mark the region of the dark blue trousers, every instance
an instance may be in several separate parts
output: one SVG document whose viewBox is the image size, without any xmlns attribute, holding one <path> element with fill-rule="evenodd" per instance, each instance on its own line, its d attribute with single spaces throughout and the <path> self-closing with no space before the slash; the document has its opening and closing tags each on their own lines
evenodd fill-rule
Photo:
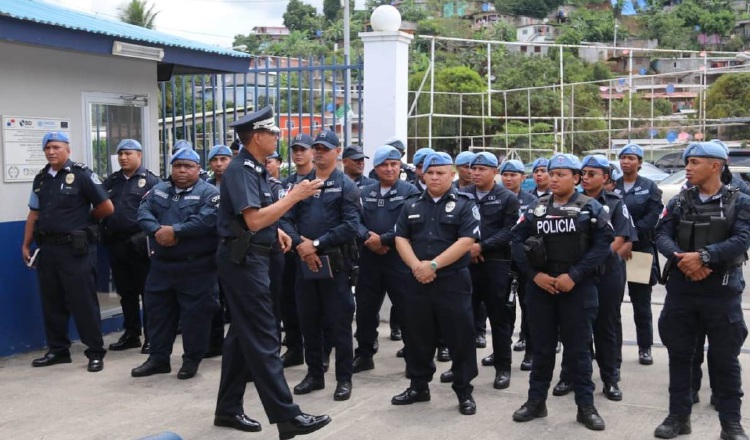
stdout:
<svg viewBox="0 0 750 440">
<path fill-rule="evenodd" d="M 109 253 L 109 258 L 114 284 L 120 299 L 123 314 L 125 334 L 141 336 L 142 329 L 147 330 L 147 309 L 143 308 L 143 327 L 141 323 L 141 300 L 146 303 L 144 295 L 146 279 L 149 271 L 150 263 L 148 256 L 144 253 L 140 254 L 130 240 L 116 240 L 107 246 Z M 148 333 L 144 336 L 148 339 Z"/>
<path fill-rule="evenodd" d="M 628 282 L 628 291 L 634 311 L 634 322 L 636 326 L 636 338 L 639 349 L 649 349 L 653 344 L 653 321 L 651 303 L 652 285 Z"/>
<path fill-rule="evenodd" d="M 501 260 L 484 260 L 486 261 L 470 265 L 470 270 L 472 281 L 472 289 L 474 300 L 482 303 L 491 323 L 492 342 L 494 357 L 494 365 L 497 371 L 510 371 L 512 356 L 511 340 L 515 315 L 515 301 L 512 305 L 508 305 L 508 297 L 510 281 L 510 262 Z M 475 312 L 478 307 L 474 307 Z"/>
</svg>

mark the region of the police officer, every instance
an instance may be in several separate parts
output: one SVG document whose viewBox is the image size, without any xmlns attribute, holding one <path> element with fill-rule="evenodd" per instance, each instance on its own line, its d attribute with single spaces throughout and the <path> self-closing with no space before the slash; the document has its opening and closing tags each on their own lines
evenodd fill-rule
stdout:
<svg viewBox="0 0 750 440">
<path fill-rule="evenodd" d="M 662 192 L 654 182 L 638 174 L 643 158 L 643 150 L 638 144 L 628 144 L 618 154 L 623 176 L 616 181 L 615 193 L 622 196 L 638 232 L 638 240 L 633 246 L 633 251 L 649 253 L 654 255 L 654 267 L 649 284 L 628 282 L 628 292 L 633 306 L 636 329 L 637 342 L 639 349 L 639 364 L 648 365 L 654 364 L 650 349 L 653 343 L 653 329 L 651 305 L 651 298 L 652 286 L 656 283 L 657 277 L 655 269 L 657 260 L 653 243 L 653 233 L 659 214 L 663 210 L 662 197 Z M 626 260 L 631 258 L 627 251 L 624 255 Z"/>
<path fill-rule="evenodd" d="M 471 165 L 472 160 L 476 157 L 475 153 L 468 151 L 463 151 L 457 155 L 454 162 L 458 177 L 454 182 L 455 189 L 462 189 L 473 184 Z"/>
<path fill-rule="evenodd" d="M 192 143 L 186 140 L 177 140 L 174 145 L 172 149 L 172 154 L 174 154 L 181 149 L 187 149 L 194 150 Z M 203 180 L 209 180 L 209 175 L 207 171 L 201 167 L 199 170 L 199 178 Z"/>
<path fill-rule="evenodd" d="M 331 419 L 327 416 L 313 416 L 302 413 L 293 400 L 284 376 L 282 363 L 278 354 L 280 345 L 269 288 L 269 253 L 272 243 L 279 241 L 285 250 L 290 249 L 289 237 L 278 229 L 278 219 L 296 203 L 312 195 L 321 182 L 301 181 L 278 202 L 274 202 L 266 179 L 267 173 L 263 165 L 264 159 L 274 151 L 280 131 L 274 121 L 272 108 L 270 106 L 235 121 L 232 125 L 242 141 L 243 147 L 224 173 L 225 184 L 221 190 L 223 201 L 220 208 L 217 229 L 221 238 L 216 257 L 220 278 L 233 318 L 226 336 L 214 425 L 250 432 L 261 431 L 261 424 L 245 415 L 243 401 L 248 375 L 252 377 L 270 423 L 277 424 L 281 440 L 313 432 L 328 424 Z"/>
<path fill-rule="evenodd" d="M 148 330 L 151 343 L 149 358 L 140 366 L 131 371 L 132 377 L 141 377 L 171 372 L 170 357 L 176 336 L 178 321 L 181 325 L 184 352 L 182 366 L 177 374 L 178 379 L 189 379 L 195 376 L 201 361 L 208 348 L 211 319 L 218 307 L 216 265 L 214 259 L 217 243 L 216 227 L 217 209 L 219 205 L 219 191 L 199 177 L 200 157 L 194 150 L 184 148 L 177 151 L 171 158 L 171 175 L 168 181 L 157 184 L 145 197 L 138 210 L 138 224 L 148 235 L 152 241 L 153 256 L 146 284 L 146 305 L 149 312 Z"/>
<path fill-rule="evenodd" d="M 416 168 L 414 165 L 403 162 L 402 161 L 399 179 L 409 182 L 413 182 L 416 178 Z M 401 155 L 402 159 L 406 152 L 405 142 L 395 136 L 388 139 L 384 142 L 384 145 L 388 145 L 397 149 Z M 377 180 L 377 173 L 373 168 L 368 175 L 369 178 Z"/>
<path fill-rule="evenodd" d="M 435 153 L 433 149 L 425 147 L 427 148 L 421 148 L 416 151 L 413 157 L 414 167 L 415 165 L 415 176 L 414 180 L 410 181 L 417 189 L 421 192 L 425 191 L 426 187 L 423 176 L 422 166 L 425 158 L 430 154 Z"/>
<path fill-rule="evenodd" d="M 360 256 L 360 271 L 356 288 L 357 311 L 356 315 L 357 329 L 356 339 L 358 344 L 353 362 L 353 371 L 356 373 L 374 368 L 375 343 L 377 338 L 378 312 L 382 304 L 386 291 L 398 314 L 403 300 L 406 279 L 411 276 L 408 268 L 399 257 L 395 247 L 395 238 L 394 227 L 406 199 L 419 191 L 412 185 L 399 179 L 401 159 L 399 151 L 393 147 L 385 145 L 378 148 L 375 152 L 373 163 L 379 182 L 362 188 L 361 197 L 363 206 L 364 244 Z"/>
<path fill-rule="evenodd" d="M 471 279 L 468 268 L 471 247 L 480 236 L 480 213 L 473 200 L 452 187 L 454 173 L 450 156 L 443 152 L 429 154 L 424 160 L 422 171 L 427 187 L 425 192 L 411 196 L 405 203 L 396 227 L 396 247 L 404 263 L 411 269 L 412 277 L 407 278 L 403 307 L 406 329 L 404 335 L 406 346 L 405 355 L 411 383 L 404 392 L 392 398 L 392 405 L 406 405 L 430 400 L 429 384 L 436 368 L 432 361 L 440 334 L 444 337 L 452 355 L 454 380 L 452 387 L 458 398 L 460 414 L 471 415 L 476 413 L 476 404 L 473 398 L 471 380 L 477 375 L 476 352 L 474 345 L 474 325 L 471 296 Z"/>
<path fill-rule="evenodd" d="M 549 186 L 549 176 L 548 169 L 549 161 L 545 158 L 536 158 L 532 164 L 532 175 L 536 186 L 530 192 L 538 198 L 550 193 Z"/>
<path fill-rule="evenodd" d="M 366 186 L 377 182 L 375 180 L 363 175 L 364 167 L 364 159 L 369 159 L 369 157 L 364 154 L 361 146 L 347 146 L 342 153 L 343 171 L 360 189 Z"/>
<path fill-rule="evenodd" d="M 233 154 L 230 148 L 224 145 L 214 145 L 209 152 L 207 159 L 209 167 L 213 175 L 206 181 L 220 189 L 223 173 L 233 157 Z"/>
<path fill-rule="evenodd" d="M 43 357 L 33 360 L 32 367 L 42 367 L 71 362 L 69 349 L 68 322 L 72 312 L 82 342 L 88 347 L 84 353 L 89 360 L 87 369 L 90 373 L 103 370 L 103 358 L 106 352 L 103 346 L 100 313 L 95 281 L 96 247 L 95 220 L 100 220 L 112 214 L 113 206 L 98 176 L 81 163 L 75 163 L 69 159 L 71 151 L 67 134 L 62 132 L 49 132 L 42 138 L 42 147 L 48 164 L 35 176 L 28 204 L 30 210 L 26 221 L 22 246 L 22 257 L 28 265 L 36 263 L 48 351 Z M 33 240 L 39 246 L 34 263 L 30 247 Z"/>
<path fill-rule="evenodd" d="M 272 244 L 269 261 L 270 290 L 273 308 L 273 313 L 276 319 L 279 338 L 281 341 L 282 323 L 282 291 L 284 284 L 284 276 L 286 259 L 284 250 L 277 241 Z M 271 155 L 267 156 L 265 162 L 268 175 L 268 184 L 271 191 L 272 200 L 275 203 L 286 195 L 286 191 L 281 181 L 277 179 L 269 169 L 269 164 L 273 164 L 270 169 L 274 168 L 278 176 L 278 167 L 273 162 L 280 164 L 281 161 L 278 152 L 274 151 Z"/>
<path fill-rule="evenodd" d="M 741 266 L 750 247 L 750 197 L 722 183 L 721 174 L 728 158 L 726 151 L 714 142 L 690 143 L 683 154 L 687 177 L 693 187 L 683 191 L 669 202 L 656 227 L 656 242 L 659 252 L 670 260 L 667 264 L 666 299 L 659 321 L 659 333 L 669 353 L 669 415 L 655 431 L 655 437 L 672 438 L 691 432 L 690 417 L 692 408 L 691 371 L 697 332 L 704 331 L 708 338 L 714 378 L 712 385 L 722 429 L 721 439 L 747 439 L 741 423 L 741 368 L 738 357 L 747 334 L 741 304 L 741 296 L 744 286 Z"/>
<path fill-rule="evenodd" d="M 281 177 L 280 174 L 280 169 L 282 162 L 281 158 L 278 152 L 274 151 L 275 152 L 267 157 L 265 163 L 266 169 L 270 177 L 274 178 L 280 182 Z"/>
<path fill-rule="evenodd" d="M 353 318 L 354 304 L 349 283 L 349 272 L 352 267 L 352 257 L 356 253 L 355 240 L 361 215 L 360 193 L 355 184 L 336 168 L 336 157 L 340 151 L 338 136 L 333 132 L 325 129 L 317 135 L 313 143 L 316 168 L 307 178 L 325 181 L 319 194 L 296 205 L 281 221 L 282 227 L 291 237 L 299 258 L 297 262 L 296 295 L 299 317 L 305 344 L 305 358 L 308 368 L 308 373 L 301 383 L 294 387 L 295 394 L 305 394 L 325 388 L 323 373 L 325 356 L 323 329 L 327 325 L 330 330 L 331 344 L 336 350 L 335 364 L 337 385 L 334 394 L 334 401 L 349 400 L 352 390 L 352 374 L 353 348 L 351 323 Z"/>
<path fill-rule="evenodd" d="M 568 154 L 556 154 L 548 161 L 551 194 L 541 198 L 525 212 L 514 229 L 514 258 L 530 280 L 526 297 L 530 328 L 534 342 L 533 366 L 530 374 L 528 400 L 513 415 L 514 421 L 523 422 L 547 416 L 546 401 L 555 362 L 555 350 L 559 334 L 571 360 L 571 376 L 578 411 L 576 420 L 592 430 L 603 430 L 606 426 L 594 406 L 591 356 L 592 326 L 597 310 L 597 291 L 593 280 L 598 268 L 610 253 L 609 245 L 613 239 L 612 230 L 608 223 L 608 215 L 597 201 L 576 191 L 575 186 L 580 182 L 581 162 L 575 156 Z"/>
<path fill-rule="evenodd" d="M 109 349 L 115 351 L 141 347 L 141 325 L 140 300 L 145 306 L 144 288 L 150 265 L 145 233 L 139 228 L 137 221 L 138 208 L 143 197 L 153 186 L 161 181 L 158 177 L 142 166 L 142 145 L 135 139 L 123 139 L 116 148 L 116 152 L 120 169 L 104 180 L 103 185 L 108 192 L 114 206 L 114 214 L 102 220 L 103 242 L 108 248 L 113 280 L 120 298 L 124 322 L 124 333 L 117 342 L 110 344 Z M 143 315 L 143 329 L 147 329 L 147 311 L 144 306 Z M 144 352 L 148 352 L 148 334 L 145 334 Z"/>
<path fill-rule="evenodd" d="M 601 378 L 604 383 L 603 392 L 609 400 L 618 401 L 622 400 L 622 392 L 619 387 L 622 339 L 621 307 L 625 286 L 625 272 L 624 261 L 619 255 L 632 248 L 632 241 L 637 240 L 637 233 L 628 213 L 627 209 L 620 196 L 603 190 L 604 183 L 610 179 L 610 163 L 604 155 L 591 155 L 584 158 L 582 162 L 582 185 L 585 195 L 597 200 L 609 215 L 611 224 L 614 230 L 614 240 L 610 246 L 611 252 L 606 261 L 604 273 L 596 279 L 599 305 L 597 315 L 593 325 L 595 354 Z M 567 394 L 573 389 L 569 378 L 570 362 L 568 349 L 563 351 L 562 369 L 559 383 L 553 388 L 553 394 L 559 396 Z"/>
</svg>

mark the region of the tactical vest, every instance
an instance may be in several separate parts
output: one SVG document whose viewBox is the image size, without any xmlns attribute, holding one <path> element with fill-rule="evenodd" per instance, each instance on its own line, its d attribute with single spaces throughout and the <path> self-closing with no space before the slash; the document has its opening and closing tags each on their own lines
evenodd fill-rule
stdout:
<svg viewBox="0 0 750 440">
<path fill-rule="evenodd" d="M 580 193 L 576 200 L 561 207 L 554 207 L 552 195 L 541 196 L 533 212 L 534 216 L 532 235 L 543 236 L 547 262 L 547 268 L 553 272 L 566 272 L 575 264 L 581 260 L 590 247 L 591 229 L 588 224 L 581 225 L 578 221 L 578 217 L 584 206 L 592 199 Z"/>
<path fill-rule="evenodd" d="M 708 245 L 724 241 L 730 237 L 731 229 L 736 217 L 736 201 L 739 190 L 733 187 L 727 190 L 718 203 L 713 202 L 696 205 L 695 200 L 696 187 L 681 191 L 678 197 L 677 205 L 681 210 L 680 220 L 677 229 L 677 243 L 684 251 L 691 252 L 704 248 Z M 746 254 L 724 263 L 723 266 L 728 267 L 740 265 L 747 259 Z"/>
</svg>

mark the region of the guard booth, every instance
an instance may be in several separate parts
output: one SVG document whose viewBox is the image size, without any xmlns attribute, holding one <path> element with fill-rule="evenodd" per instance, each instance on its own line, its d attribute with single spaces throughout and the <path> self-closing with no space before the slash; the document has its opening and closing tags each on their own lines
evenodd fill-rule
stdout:
<svg viewBox="0 0 750 440">
<path fill-rule="evenodd" d="M 34 0 L 0 3 L 0 102 L 0 143 L 2 170 L 0 193 L 3 208 L 0 212 L 0 295 L 0 357 L 41 348 L 46 344 L 36 274 L 23 263 L 20 251 L 28 208 L 27 204 L 34 176 L 46 163 L 41 146 L 42 136 L 49 131 L 64 131 L 70 135 L 73 161 L 83 162 L 103 177 L 119 168 L 114 151 L 118 142 L 124 138 L 138 139 L 144 147 L 144 164 L 158 174 L 163 154 L 159 134 L 159 107 L 161 99 L 159 81 L 170 81 L 175 75 L 195 75 L 247 73 L 251 57 L 244 53 L 227 50 Z M 118 296 L 113 293 L 101 293 L 100 298 L 104 333 L 117 330 L 121 323 Z M 71 338 L 78 337 L 71 324 Z"/>
</svg>

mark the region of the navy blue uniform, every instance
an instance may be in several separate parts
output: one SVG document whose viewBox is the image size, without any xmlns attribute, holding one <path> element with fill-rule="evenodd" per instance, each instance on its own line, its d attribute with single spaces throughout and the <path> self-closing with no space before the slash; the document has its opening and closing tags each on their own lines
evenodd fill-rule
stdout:
<svg viewBox="0 0 750 440">
<path fill-rule="evenodd" d="M 685 190 L 669 202 L 656 227 L 656 242 L 659 252 L 669 258 L 676 252 L 691 252 L 703 248 L 709 252 L 711 275 L 700 281 L 690 281 L 674 264 L 666 284 L 667 294 L 659 322 L 659 333 L 669 353 L 670 384 L 670 414 L 689 415 L 692 409 L 691 370 L 697 333 L 705 331 L 709 341 L 709 356 L 713 379 L 712 385 L 720 420 L 724 422 L 738 422 L 741 417 L 741 368 L 738 357 L 747 333 L 741 306 L 741 295 L 745 285 L 740 265 L 750 245 L 750 197 L 737 193 L 733 208 L 728 201 L 727 187 L 723 186 L 720 192 L 705 201 L 701 201 L 696 188 Z M 681 226 L 692 214 L 681 197 L 692 198 L 692 205 L 705 212 L 711 212 L 710 217 L 726 217 L 727 223 L 724 238 L 692 250 L 690 243 L 681 246 Z"/>
<path fill-rule="evenodd" d="M 102 221 L 103 241 L 108 248 L 113 280 L 118 293 L 123 313 L 125 335 L 141 336 L 140 299 L 145 306 L 144 288 L 150 265 L 146 242 L 147 238 L 138 226 L 137 219 L 138 208 L 144 195 L 161 179 L 141 165 L 129 178 L 121 170 L 114 173 L 105 179 L 103 184 L 114 206 L 114 213 Z M 144 330 L 147 329 L 147 311 L 144 307 L 143 314 Z"/>
<path fill-rule="evenodd" d="M 299 407 L 294 403 L 283 373 L 282 363 L 279 354 L 280 341 L 271 297 L 269 271 L 270 261 L 269 256 L 270 248 L 277 239 L 277 223 L 255 232 L 252 240 L 253 246 L 239 264 L 231 261 L 231 247 L 236 238 L 230 226 L 234 222 L 239 222 L 246 229 L 242 211 L 249 208 L 259 209 L 271 205 L 274 199 L 268 182 L 265 166 L 245 149 L 241 149 L 225 170 L 221 189 L 222 201 L 219 211 L 217 228 L 221 241 L 216 257 L 220 278 L 228 304 L 233 316 L 224 344 L 221 376 L 215 414 L 221 416 L 244 414 L 243 400 L 248 376 L 252 377 L 265 411 L 271 423 L 283 422 L 301 414 Z"/>
<path fill-rule="evenodd" d="M 511 264 L 511 269 L 517 278 L 518 300 L 521 310 L 521 320 L 519 336 L 519 340 L 525 341 L 525 351 L 530 356 L 533 351 L 533 338 L 529 329 L 528 318 L 525 299 L 526 297 L 526 288 L 529 281 L 524 273 L 518 267 L 514 259 Z M 529 207 L 534 205 L 538 199 L 533 194 L 520 190 L 516 196 L 519 202 L 519 211 L 517 218 L 527 211 Z"/>
<path fill-rule="evenodd" d="M 386 291 L 394 306 L 396 316 L 392 313 L 391 320 L 403 321 L 398 314 L 405 292 L 406 280 L 411 277 L 410 271 L 400 258 L 395 247 L 395 235 L 394 228 L 406 199 L 410 196 L 419 193 L 414 186 L 401 180 L 397 180 L 394 185 L 384 195 L 381 191 L 381 185 L 377 182 L 362 189 L 361 197 L 364 212 L 363 221 L 366 235 L 371 231 L 379 235 L 382 244 L 390 248 L 388 252 L 382 255 L 377 254 L 363 246 L 360 252 L 360 272 L 356 288 L 357 310 L 356 318 L 357 324 L 357 343 L 356 355 L 371 359 L 375 352 L 375 344 L 377 336 L 378 316 Z"/>
<path fill-rule="evenodd" d="M 519 205 L 518 198 L 510 191 L 501 185 L 495 184 L 489 193 L 480 198 L 474 185 L 465 188 L 461 191 L 469 194 L 475 201 L 481 215 L 480 229 L 481 233 L 481 254 L 484 260 L 469 265 L 472 282 L 473 309 L 475 314 L 483 303 L 491 325 L 495 371 L 510 371 L 512 357 L 511 340 L 515 318 L 515 299 L 509 300 L 508 295 L 511 282 L 510 270 L 511 256 L 511 229 L 518 219 Z"/>
<path fill-rule="evenodd" d="M 303 278 L 301 265 L 306 263 L 297 258 L 296 297 L 300 321 L 305 347 L 305 358 L 308 368 L 308 374 L 315 378 L 322 378 L 324 370 L 324 327 L 330 328 L 331 344 L 336 350 L 336 378 L 338 382 L 351 380 L 353 355 L 352 330 L 351 326 L 354 310 L 354 302 L 349 284 L 349 273 L 352 264 L 351 251 L 360 224 L 361 210 L 359 189 L 342 171 L 335 169 L 324 183 L 318 196 L 311 197 L 299 203 L 282 218 L 281 225 L 285 232 L 291 236 L 295 247 L 301 242 L 301 236 L 314 240 L 319 240 L 318 255 L 328 255 L 332 262 L 339 260 L 338 267 L 333 267 L 333 279 L 307 280 Z M 310 180 L 316 179 L 316 170 L 305 177 Z"/>
<path fill-rule="evenodd" d="M 285 256 L 277 240 L 272 245 L 269 264 L 270 288 L 273 307 L 273 312 L 277 322 L 277 328 L 280 338 L 282 317 L 281 306 L 281 298 L 283 285 L 284 281 L 283 278 L 285 270 Z M 268 176 L 268 181 L 273 201 L 275 202 L 285 195 L 285 191 L 283 187 L 282 182 L 272 176 Z"/>
<path fill-rule="evenodd" d="M 610 244 L 613 239 L 612 229 L 608 223 L 608 216 L 600 204 L 594 199 L 579 199 L 585 196 L 575 192 L 563 208 L 554 206 L 552 195 L 543 197 L 527 210 L 513 229 L 514 249 L 514 259 L 529 281 L 527 286 L 526 303 L 531 334 L 534 340 L 533 365 L 529 380 L 528 400 L 533 401 L 546 401 L 555 363 L 555 352 L 559 336 L 571 361 L 570 376 L 574 391 L 576 404 L 580 407 L 593 405 L 592 359 L 589 347 L 592 341 L 593 323 L 597 313 L 598 301 L 594 278 L 598 268 L 610 254 Z M 553 295 L 541 289 L 532 281 L 539 272 L 555 277 L 567 273 L 576 284 L 571 291 Z M 542 236 L 546 253 L 546 261 L 543 266 L 532 267 L 523 251 L 523 245 L 530 236 Z"/>
<path fill-rule="evenodd" d="M 416 178 L 415 166 L 414 165 L 402 162 L 400 167 L 401 169 L 399 177 L 399 180 L 404 180 L 409 183 L 412 183 Z M 368 176 L 371 179 L 378 181 L 377 173 L 374 168 L 370 172 Z"/>
<path fill-rule="evenodd" d="M 298 314 L 295 289 L 297 265 L 298 256 L 293 252 L 289 252 L 284 255 L 284 265 L 283 276 L 280 295 L 280 309 L 281 317 L 283 322 L 287 348 L 290 353 L 294 353 L 302 356 L 303 350 L 303 343 Z M 282 191 L 287 191 L 295 184 L 304 179 L 307 176 L 299 175 L 295 172 L 282 181 Z M 283 192 L 277 196 L 282 199 L 284 192 Z"/>
<path fill-rule="evenodd" d="M 653 343 L 653 322 L 651 306 L 651 299 L 652 287 L 657 281 L 656 266 L 657 260 L 653 240 L 654 227 L 663 208 L 661 191 L 654 182 L 639 175 L 630 190 L 625 191 L 623 177 L 617 180 L 614 192 L 622 196 L 638 232 L 638 242 L 634 243 L 632 251 L 650 253 L 654 255 L 654 266 L 649 284 L 644 284 L 628 282 L 628 292 L 633 306 L 637 337 L 637 343 L 640 350 L 649 350 Z"/>
<path fill-rule="evenodd" d="M 150 360 L 162 365 L 169 365 L 178 323 L 181 323 L 184 352 L 183 363 L 196 366 L 200 363 L 208 347 L 211 318 L 218 306 L 215 256 L 217 244 L 216 225 L 219 192 L 215 187 L 200 179 L 191 187 L 183 190 L 176 188 L 170 179 L 153 187 L 145 197 L 138 210 L 138 225 L 151 237 L 152 255 L 151 266 L 146 282 L 146 305 L 150 315 L 148 330 L 151 341 Z M 169 247 L 160 246 L 153 237 L 161 226 L 172 226 L 178 240 L 176 245 Z"/>
<path fill-rule="evenodd" d="M 96 293 L 95 272 L 97 258 L 96 237 L 90 228 L 96 224 L 90 213 L 92 208 L 107 200 L 108 196 L 97 175 L 82 164 L 68 160 L 55 175 L 50 174 L 50 165 L 45 166 L 35 177 L 29 202 L 29 209 L 38 212 L 38 220 L 35 229 L 35 239 L 40 248 L 37 260 L 37 270 L 47 343 L 50 353 L 64 357 L 69 356 L 68 322 L 72 312 L 81 341 L 88 347 L 84 354 L 90 359 L 103 359 L 104 353 L 99 305 Z"/>
<path fill-rule="evenodd" d="M 432 361 L 440 336 L 443 336 L 451 354 L 454 379 L 452 387 L 459 397 L 472 394 L 473 388 L 470 382 L 477 374 L 476 353 L 474 338 L 474 323 L 471 294 L 471 277 L 469 271 L 470 255 L 468 251 L 462 258 L 447 266 L 438 268 L 435 280 L 427 284 L 420 283 L 412 276 L 407 278 L 403 307 L 404 322 L 406 326 L 404 337 L 406 348 L 404 354 L 411 377 L 411 388 L 415 390 L 425 390 L 435 373 L 435 366 Z M 408 239 L 417 258 L 421 261 L 433 260 L 460 238 L 466 237 L 480 239 L 480 213 L 473 200 L 452 187 L 438 201 L 434 201 L 427 191 L 410 197 L 403 208 L 396 227 L 396 236 Z"/>
<path fill-rule="evenodd" d="M 378 183 L 378 179 L 373 179 L 363 175 L 359 175 L 356 179 L 352 179 L 350 178 L 361 191 L 363 187 Z"/>
</svg>

